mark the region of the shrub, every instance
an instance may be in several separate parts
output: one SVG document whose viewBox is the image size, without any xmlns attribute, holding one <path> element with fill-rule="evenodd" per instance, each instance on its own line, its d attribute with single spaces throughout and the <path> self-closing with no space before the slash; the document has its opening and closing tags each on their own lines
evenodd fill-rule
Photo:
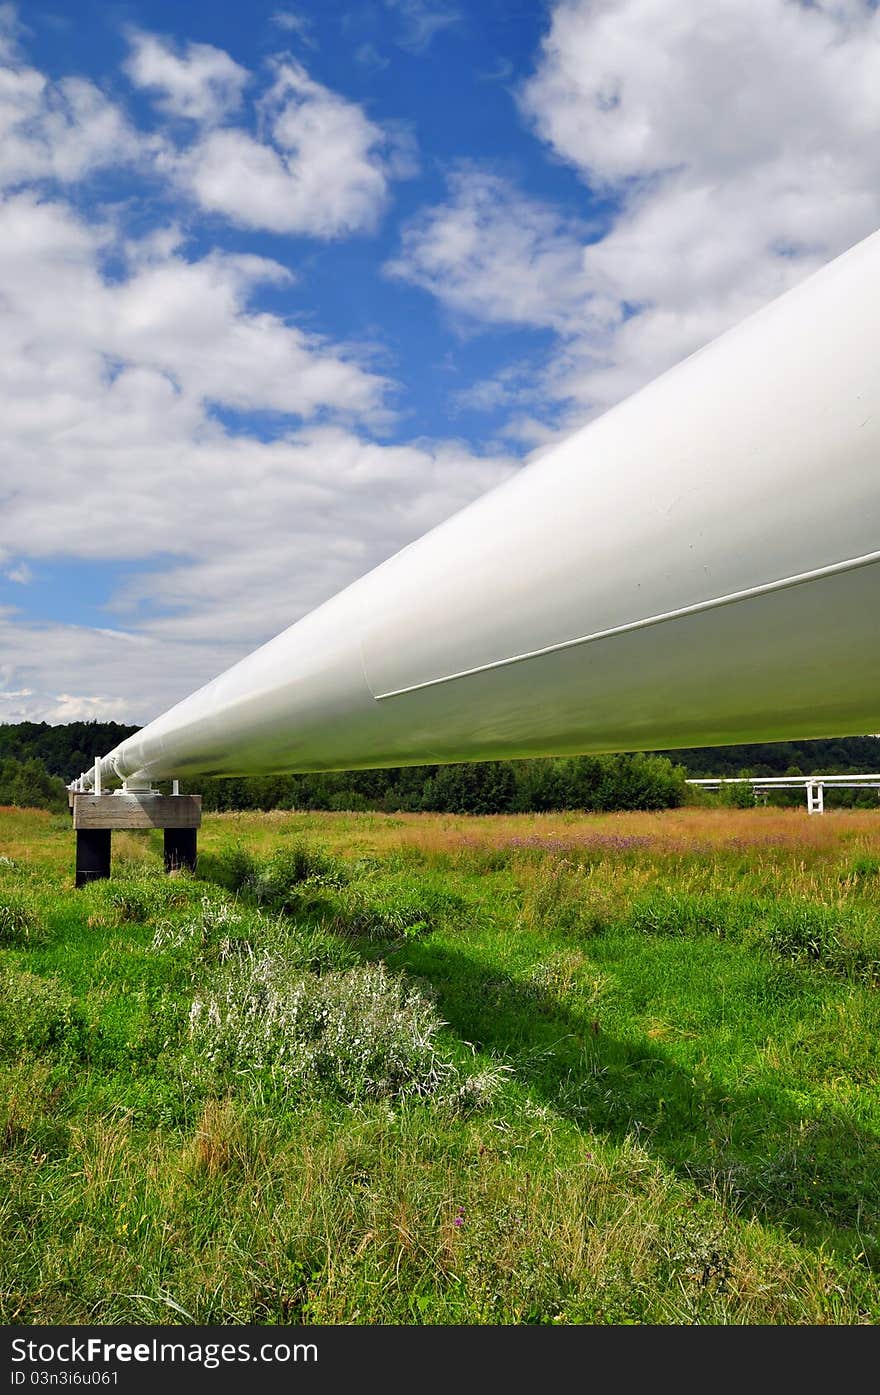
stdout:
<svg viewBox="0 0 880 1395">
<path fill-rule="evenodd" d="M 20 760 L 10 757 L 0 759 L 0 804 L 8 804 L 26 808 L 42 808 L 61 811 L 67 808 L 67 792 L 63 781 L 49 774 L 42 762 L 35 758 Z"/>
<path fill-rule="evenodd" d="M 232 960 L 253 959 L 256 954 L 272 950 L 283 955 L 289 964 L 316 972 L 349 967 L 355 960 L 352 951 L 338 940 L 315 929 L 293 925 L 283 917 L 269 917 L 259 909 L 239 903 L 204 896 L 198 912 L 182 920 L 162 920 L 156 928 L 151 946 L 155 952 L 184 951 L 205 965 L 223 965 Z"/>
<path fill-rule="evenodd" d="M 293 1096 L 319 1088 L 351 1101 L 361 1098 L 435 1097 L 452 1104 L 466 1104 L 469 1094 L 480 1101 L 490 1095 L 489 1074 L 471 1086 L 454 1064 L 440 1056 L 435 1039 L 443 1024 L 427 997 L 403 979 L 390 976 L 382 964 L 363 965 L 321 976 L 303 971 L 280 953 L 270 951 L 229 971 L 220 987 L 193 1002 L 190 1019 L 194 1073 L 215 1090 L 247 1078 L 255 1088 Z"/>
<path fill-rule="evenodd" d="M 41 917 L 31 903 L 19 896 L 5 892 L 0 900 L 0 945 L 26 945 L 41 942 L 45 937 L 45 926 Z"/>
<path fill-rule="evenodd" d="M 57 980 L 43 977 L 5 965 L 0 968 L 0 1055 L 12 1058 L 27 1052 L 36 1052 L 48 1049 L 79 1053 L 85 1045 L 87 1034 L 87 1021 L 83 1010 L 66 987 Z"/>
<path fill-rule="evenodd" d="M 264 928 L 260 912 L 246 911 L 232 903 L 203 896 L 199 910 L 195 914 L 182 921 L 162 920 L 154 932 L 151 948 L 158 951 L 189 948 L 222 963 L 235 955 L 249 952 L 255 939 L 259 937 Z"/>
<path fill-rule="evenodd" d="M 760 926 L 767 944 L 783 957 L 795 959 L 805 957 L 818 960 L 832 959 L 841 945 L 833 913 L 827 906 L 802 902 L 788 904 L 781 902 L 766 911 Z"/>
<path fill-rule="evenodd" d="M 114 924 L 150 924 L 156 916 L 170 908 L 189 904 L 197 893 L 197 883 L 183 875 L 168 878 L 159 871 L 98 881 L 92 884 L 85 893 L 109 913 L 107 919 Z"/>
<path fill-rule="evenodd" d="M 257 865 L 255 857 L 243 848 L 238 847 L 222 853 L 216 860 L 218 880 L 231 891 L 238 891 L 255 873 Z"/>
<path fill-rule="evenodd" d="M 585 935 L 597 934 L 606 927 L 608 912 L 604 898 L 599 894 L 585 867 L 565 857 L 549 857 L 540 861 L 525 881 L 521 909 L 523 925 L 535 929 L 548 929 L 554 933 L 574 933 Z"/>
<path fill-rule="evenodd" d="M 637 899 L 633 905 L 628 919 L 632 928 L 643 933 L 665 935 L 687 935 L 712 934 L 726 939 L 744 932 L 760 913 L 760 906 L 745 898 L 698 892 L 694 893 L 667 891 L 658 889 Z"/>
<path fill-rule="evenodd" d="M 749 783 L 722 784 L 711 799 L 719 807 L 744 809 L 754 807 L 755 799 L 753 788 Z"/>
<path fill-rule="evenodd" d="M 686 792 L 684 767 L 674 764 L 666 755 L 634 754 L 527 759 L 351 772 L 320 772 L 293 776 L 210 781 L 204 786 L 204 809 L 290 808 L 361 812 L 371 809 L 388 811 L 430 811 L 482 815 L 517 811 L 563 809 L 653 809 L 681 805 Z"/>
<path fill-rule="evenodd" d="M 463 904 L 460 898 L 441 888 L 422 884 L 417 886 L 394 884 L 386 881 L 377 885 L 368 882 L 354 883 L 344 888 L 334 901 L 328 924 L 334 933 L 370 939 L 408 938 L 433 929 L 460 910 Z"/>
<path fill-rule="evenodd" d="M 880 857 L 868 854 L 863 854 L 854 859 L 849 870 L 849 875 L 858 879 L 870 878 L 880 876 Z"/>
<path fill-rule="evenodd" d="M 320 906 L 323 889 L 342 887 L 348 880 L 348 873 L 343 863 L 319 850 L 310 850 L 301 844 L 292 848 L 279 851 L 263 862 L 255 862 L 252 872 L 242 883 L 240 888 L 242 896 L 260 906 L 282 913 L 293 914 L 307 910 L 317 902 Z"/>
<path fill-rule="evenodd" d="M 644 933 L 671 935 L 714 934 L 720 938 L 739 939 L 791 961 L 812 960 L 833 973 L 843 976 L 855 976 L 872 983 L 880 979 L 880 946 L 873 918 L 859 907 L 842 904 L 827 905 L 796 898 L 770 900 L 703 893 L 654 891 L 634 901 L 627 919 L 631 928 Z"/>
</svg>

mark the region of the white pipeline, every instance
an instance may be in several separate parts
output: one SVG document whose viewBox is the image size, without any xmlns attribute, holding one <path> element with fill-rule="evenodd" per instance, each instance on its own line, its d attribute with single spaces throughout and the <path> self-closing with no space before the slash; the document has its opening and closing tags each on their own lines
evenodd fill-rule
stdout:
<svg viewBox="0 0 880 1395">
<path fill-rule="evenodd" d="M 144 772 L 153 778 L 356 768 L 584 752 L 665 748 L 866 733 L 880 729 L 880 234 L 875 234 L 405 549 L 122 743 L 100 763 L 105 782 Z"/>
</svg>

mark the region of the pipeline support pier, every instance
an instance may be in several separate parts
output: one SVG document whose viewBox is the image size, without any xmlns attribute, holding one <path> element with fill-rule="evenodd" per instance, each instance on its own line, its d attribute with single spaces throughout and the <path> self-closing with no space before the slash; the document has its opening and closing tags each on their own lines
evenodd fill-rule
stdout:
<svg viewBox="0 0 880 1395">
<path fill-rule="evenodd" d="M 82 887 L 92 881 L 110 877 L 112 830 L 164 829 L 164 861 L 166 874 L 181 869 L 195 870 L 197 855 L 197 831 L 201 823 L 201 796 L 122 791 L 100 793 L 70 790 L 69 799 L 76 836 L 76 887 Z"/>
</svg>

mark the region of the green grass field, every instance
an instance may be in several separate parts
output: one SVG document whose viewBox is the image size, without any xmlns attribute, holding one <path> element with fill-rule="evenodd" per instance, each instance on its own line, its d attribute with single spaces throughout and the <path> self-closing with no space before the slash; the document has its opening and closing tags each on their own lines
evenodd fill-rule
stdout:
<svg viewBox="0 0 880 1395">
<path fill-rule="evenodd" d="M 113 880 L 72 890 L 73 837 L 66 819 L 32 811 L 0 810 L 0 1320 L 6 1323 L 856 1324 L 880 1321 L 880 995 L 880 813 L 686 809 L 657 814 L 472 818 L 433 815 L 253 814 L 206 817 L 197 878 L 162 876 L 160 835 L 115 835 Z"/>
</svg>

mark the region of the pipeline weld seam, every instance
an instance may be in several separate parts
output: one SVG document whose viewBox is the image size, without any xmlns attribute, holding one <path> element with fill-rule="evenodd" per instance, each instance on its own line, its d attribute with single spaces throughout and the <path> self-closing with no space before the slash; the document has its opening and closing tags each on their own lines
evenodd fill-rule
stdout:
<svg viewBox="0 0 880 1395">
<path fill-rule="evenodd" d="M 789 589 L 831 576 L 847 573 L 880 562 L 880 550 L 809 571 L 703 601 L 530 651 L 521 653 L 389 691 L 375 694 L 376 701 L 382 701 L 528 661 L 537 658 L 629 633 Z"/>
</svg>

